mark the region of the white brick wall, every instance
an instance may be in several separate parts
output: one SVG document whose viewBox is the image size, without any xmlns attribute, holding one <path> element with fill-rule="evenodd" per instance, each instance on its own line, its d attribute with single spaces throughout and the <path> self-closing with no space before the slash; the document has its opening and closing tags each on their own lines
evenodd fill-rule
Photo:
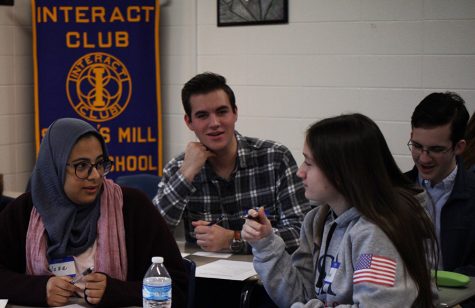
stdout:
<svg viewBox="0 0 475 308">
<path fill-rule="evenodd" d="M 30 1 L 16 0 L 14 6 L 0 6 L 0 172 L 4 174 L 5 180 L 5 191 L 23 191 L 34 163 L 34 148 L 33 83 L 31 36 L 31 16 Z"/>
<path fill-rule="evenodd" d="M 469 111 L 475 110 L 475 49 L 475 6 L 473 1 L 385 0 L 289 0 L 290 21 L 288 25 L 217 28 L 215 20 L 216 0 L 198 1 L 198 35 L 197 64 L 198 72 L 209 70 L 225 74 L 236 91 L 240 115 L 238 129 L 246 134 L 278 140 L 291 148 L 297 160 L 302 161 L 300 152 L 305 128 L 312 122 L 322 118 L 348 112 L 361 112 L 376 120 L 386 137 L 391 149 L 402 169 L 409 169 L 412 164 L 406 145 L 410 130 L 409 120 L 413 109 L 424 96 L 434 91 L 454 90 L 458 92 L 467 100 Z"/>
<path fill-rule="evenodd" d="M 277 140 L 291 148 L 297 161 L 301 162 L 301 150 L 305 128 L 313 122 L 322 118 L 348 112 L 361 112 L 373 118 L 381 128 L 396 159 L 403 169 L 409 169 L 412 163 L 405 145 L 410 133 L 409 119 L 415 105 L 426 95 L 434 91 L 454 90 L 467 100 L 469 111 L 475 111 L 475 0 L 289 0 L 289 25 L 230 27 L 217 28 L 216 23 L 216 0 L 166 0 L 168 4 L 162 7 L 160 36 L 162 92 L 164 131 L 164 162 L 179 153 L 193 136 L 184 125 L 180 95 L 181 85 L 195 74 L 207 70 L 215 71 L 227 77 L 236 94 L 239 111 L 238 130 L 244 134 Z M 30 0 L 15 0 L 15 7 L 0 7 L 0 171 L 5 174 L 6 190 L 23 190 L 34 162 L 32 73 L 31 64 L 31 17 Z"/>
</svg>

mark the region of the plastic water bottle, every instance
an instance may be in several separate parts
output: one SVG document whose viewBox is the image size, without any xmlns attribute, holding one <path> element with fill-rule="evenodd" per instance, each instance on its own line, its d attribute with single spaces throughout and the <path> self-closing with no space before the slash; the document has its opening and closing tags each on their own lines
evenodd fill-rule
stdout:
<svg viewBox="0 0 475 308">
<path fill-rule="evenodd" d="M 172 281 L 168 272 L 163 264 L 163 257 L 152 257 L 152 263 L 144 277 L 143 282 L 143 307 L 152 308 L 152 307 L 167 308 L 171 308 L 172 298 Z"/>
</svg>

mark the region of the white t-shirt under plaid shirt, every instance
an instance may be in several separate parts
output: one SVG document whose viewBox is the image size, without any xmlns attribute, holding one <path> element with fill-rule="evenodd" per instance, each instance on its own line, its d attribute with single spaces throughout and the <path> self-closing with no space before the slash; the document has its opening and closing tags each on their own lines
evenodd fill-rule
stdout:
<svg viewBox="0 0 475 308">
<path fill-rule="evenodd" d="M 220 225 L 225 228 L 233 230 L 241 230 L 244 222 L 240 217 L 250 209 L 264 206 L 267 215 L 276 231 L 284 239 L 288 251 L 293 251 L 299 244 L 299 235 L 304 216 L 310 209 L 309 201 L 304 196 L 304 188 L 300 179 L 296 176 L 297 165 L 290 151 L 284 146 L 275 142 L 242 136 L 236 132 L 236 136 L 238 143 L 238 154 L 236 168 L 229 180 L 218 177 L 213 171 L 208 163 L 204 165 L 191 184 L 187 182 L 179 170 L 183 163 L 184 153 L 173 159 L 164 167 L 162 179 L 158 187 L 158 192 L 153 201 L 168 224 L 175 228 L 183 217 L 187 234 L 187 240 L 194 240 L 193 228 L 191 222 L 196 220 L 215 221 L 219 219 L 223 219 Z"/>
</svg>

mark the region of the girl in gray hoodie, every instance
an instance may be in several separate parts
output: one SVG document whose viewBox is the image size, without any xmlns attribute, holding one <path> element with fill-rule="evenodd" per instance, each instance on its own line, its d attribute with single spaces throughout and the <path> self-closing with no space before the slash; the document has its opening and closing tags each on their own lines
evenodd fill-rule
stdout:
<svg viewBox="0 0 475 308">
<path fill-rule="evenodd" d="M 284 242 L 275 235 L 263 209 L 249 211 L 249 215 L 255 219 L 247 219 L 242 231 L 242 237 L 253 246 L 254 266 L 271 298 L 281 307 L 433 307 L 436 300 L 432 291 L 431 264 L 428 260 L 436 260 L 436 243 L 432 223 L 425 210 L 415 197 L 421 194 L 403 175 L 397 166 L 377 125 L 370 119 L 360 114 L 350 114 L 327 119 L 316 123 L 308 129 L 303 151 L 304 161 L 296 174 L 303 179 L 306 198 L 321 204 L 306 215 L 300 234 L 300 246 L 291 256 L 286 252 Z"/>
</svg>

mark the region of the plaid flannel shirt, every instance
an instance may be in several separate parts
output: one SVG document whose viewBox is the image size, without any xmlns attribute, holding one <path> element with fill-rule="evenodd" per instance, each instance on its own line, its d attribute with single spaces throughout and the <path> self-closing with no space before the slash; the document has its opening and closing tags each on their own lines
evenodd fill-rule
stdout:
<svg viewBox="0 0 475 308">
<path fill-rule="evenodd" d="M 242 136 L 236 132 L 238 144 L 237 166 L 230 180 L 222 179 L 215 174 L 208 163 L 204 165 L 191 184 L 186 180 L 179 170 L 183 163 L 184 153 L 173 159 L 165 166 L 161 182 L 158 187 L 158 192 L 153 201 L 168 224 L 173 228 L 177 226 L 182 218 L 184 219 L 187 240 L 195 240 L 191 223 L 196 220 L 215 221 L 222 218 L 221 227 L 232 230 L 241 230 L 244 220 L 240 217 L 251 208 L 256 208 L 263 206 L 275 232 L 282 237 L 289 251 L 293 251 L 299 244 L 299 235 L 304 216 L 310 209 L 309 201 L 304 196 L 304 188 L 300 179 L 296 176 L 297 165 L 290 151 L 283 145 L 270 141 Z"/>
</svg>

